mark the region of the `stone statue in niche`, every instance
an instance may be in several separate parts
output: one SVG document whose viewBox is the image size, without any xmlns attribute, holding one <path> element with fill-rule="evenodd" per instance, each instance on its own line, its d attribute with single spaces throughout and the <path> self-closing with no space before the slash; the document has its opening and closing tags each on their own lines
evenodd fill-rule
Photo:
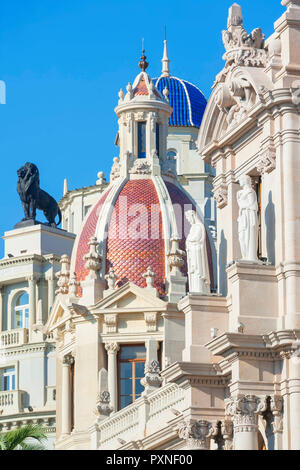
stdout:
<svg viewBox="0 0 300 470">
<path fill-rule="evenodd" d="M 195 211 L 192 210 L 185 213 L 186 218 L 191 225 L 191 228 L 186 240 L 186 246 L 188 270 L 189 288 L 190 292 L 201 294 L 210 294 L 210 275 L 209 268 L 206 245 L 206 231 L 203 223 L 198 215 Z"/>
<path fill-rule="evenodd" d="M 258 262 L 257 254 L 258 244 L 258 209 L 257 196 L 251 185 L 251 179 L 248 175 L 244 175 L 239 179 L 239 183 L 242 188 L 237 194 L 237 201 L 239 206 L 238 229 L 239 239 L 242 256 L 242 259 L 246 261 Z"/>
</svg>

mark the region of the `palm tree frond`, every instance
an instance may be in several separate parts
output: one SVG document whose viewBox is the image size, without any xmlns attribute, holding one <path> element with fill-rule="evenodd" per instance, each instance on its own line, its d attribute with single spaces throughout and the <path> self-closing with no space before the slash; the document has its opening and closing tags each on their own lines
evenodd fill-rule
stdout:
<svg viewBox="0 0 300 470">
<path fill-rule="evenodd" d="M 14 450 L 19 446 L 24 443 L 25 440 L 30 438 L 36 440 L 40 442 L 45 439 L 47 439 L 44 431 L 41 425 L 29 424 L 14 430 L 10 431 L 4 434 L 2 437 L 6 450 Z"/>
</svg>

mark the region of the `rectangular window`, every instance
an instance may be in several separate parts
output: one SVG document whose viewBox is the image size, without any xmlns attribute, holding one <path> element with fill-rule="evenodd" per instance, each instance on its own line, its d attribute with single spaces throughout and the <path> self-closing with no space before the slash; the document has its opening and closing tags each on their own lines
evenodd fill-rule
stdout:
<svg viewBox="0 0 300 470">
<path fill-rule="evenodd" d="M 84 206 L 84 216 L 86 216 L 91 207 L 91 205 L 87 205 L 89 206 Z"/>
<path fill-rule="evenodd" d="M 144 345 L 127 345 L 120 348 L 118 364 L 119 366 L 119 410 L 129 405 L 141 396 L 141 394 L 144 389 L 140 382 L 144 376 L 144 372 L 146 356 L 146 350 Z"/>
<path fill-rule="evenodd" d="M 158 157 L 159 155 L 159 139 L 160 141 L 159 125 L 160 124 L 156 123 L 156 152 Z"/>
<path fill-rule="evenodd" d="M 10 368 L 2 369 L 1 372 L 1 391 L 10 391 L 15 390 L 15 369 L 16 368 L 12 367 Z"/>
<path fill-rule="evenodd" d="M 138 122 L 138 158 L 145 158 L 146 156 L 146 122 Z"/>
</svg>

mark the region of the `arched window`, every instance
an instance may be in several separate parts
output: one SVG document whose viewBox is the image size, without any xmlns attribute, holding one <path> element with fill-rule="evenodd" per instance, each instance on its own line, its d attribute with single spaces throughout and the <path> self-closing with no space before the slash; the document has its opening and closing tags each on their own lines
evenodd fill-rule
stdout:
<svg viewBox="0 0 300 470">
<path fill-rule="evenodd" d="M 170 159 L 176 159 L 177 155 L 176 151 L 172 150 L 169 150 L 167 153 L 167 158 Z"/>
<path fill-rule="evenodd" d="M 24 292 L 18 296 L 15 303 L 14 307 L 13 324 L 14 329 L 21 328 L 29 328 L 29 297 L 27 293 Z"/>
</svg>

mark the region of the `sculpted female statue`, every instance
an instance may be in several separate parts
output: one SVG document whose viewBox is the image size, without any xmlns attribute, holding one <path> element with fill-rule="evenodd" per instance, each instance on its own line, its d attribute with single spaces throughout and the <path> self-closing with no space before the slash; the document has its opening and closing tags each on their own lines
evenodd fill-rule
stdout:
<svg viewBox="0 0 300 470">
<path fill-rule="evenodd" d="M 210 294 L 210 277 L 206 245 L 206 231 L 204 225 L 195 211 L 191 210 L 185 213 L 186 218 L 191 225 L 191 228 L 186 240 L 186 246 L 188 269 L 189 291 L 195 293 L 206 294 Z"/>
<path fill-rule="evenodd" d="M 257 262 L 258 234 L 258 207 L 256 194 L 251 185 L 251 180 L 248 175 L 244 175 L 239 179 L 239 183 L 242 188 L 237 194 L 237 201 L 239 206 L 238 229 L 240 246 L 243 260 L 253 261 Z"/>
</svg>

